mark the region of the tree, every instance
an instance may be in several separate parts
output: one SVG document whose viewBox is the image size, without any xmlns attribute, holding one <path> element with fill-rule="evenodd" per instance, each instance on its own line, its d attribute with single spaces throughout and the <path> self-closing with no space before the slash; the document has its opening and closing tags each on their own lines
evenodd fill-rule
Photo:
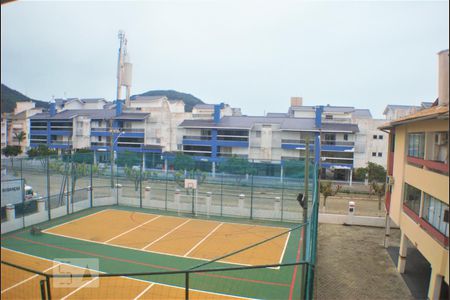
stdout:
<svg viewBox="0 0 450 300">
<path fill-rule="evenodd" d="M 19 143 L 19 147 L 21 147 L 22 143 L 22 142 L 26 137 L 26 136 L 25 132 L 22 131 L 18 133 L 14 133 L 15 138 L 17 139 Z"/>
<path fill-rule="evenodd" d="M 366 175 L 368 171 L 367 167 L 361 167 L 363 168 L 359 168 L 355 169 L 354 173 L 354 179 L 358 181 L 364 181 L 366 177 Z"/>
<path fill-rule="evenodd" d="M 324 199 L 324 203 L 323 207 L 326 208 L 326 201 L 329 196 L 334 196 L 338 193 L 341 188 L 340 184 L 336 186 L 334 190 L 331 183 L 332 182 L 321 182 L 320 185 L 320 193 L 323 195 Z"/>
<path fill-rule="evenodd" d="M 142 156 L 134 152 L 130 151 L 125 151 L 123 152 L 118 154 L 116 161 L 116 165 L 123 167 L 130 167 L 138 165 L 139 166 L 142 162 Z"/>
<path fill-rule="evenodd" d="M 13 168 L 14 158 L 15 157 L 22 153 L 21 147 L 19 146 L 11 146 L 9 145 L 2 149 L 2 154 L 7 157 L 11 157 L 11 165 Z"/>
<path fill-rule="evenodd" d="M 219 171 L 231 174 L 236 175 L 236 180 L 239 184 L 246 174 L 254 174 L 255 170 L 252 166 L 250 162 L 246 159 L 235 156 L 229 158 L 225 161 L 220 163 L 218 167 Z"/>
<path fill-rule="evenodd" d="M 190 171 L 194 169 L 195 167 L 195 163 L 194 159 L 190 156 L 179 153 L 177 153 L 174 160 L 173 165 L 174 163 L 174 169 L 177 170 Z"/>
<path fill-rule="evenodd" d="M 371 189 L 373 192 L 378 198 L 378 209 L 381 210 L 381 200 L 382 198 L 385 194 L 385 190 L 386 186 L 385 182 L 381 183 L 378 183 L 374 181 L 371 184 Z"/>
<path fill-rule="evenodd" d="M 64 176 L 70 176 L 71 182 L 71 187 L 70 187 L 72 202 L 73 202 L 76 185 L 78 179 L 87 176 L 91 173 L 91 165 L 85 162 L 75 162 L 74 160 L 70 161 L 70 157 L 66 157 L 65 161 L 57 160 L 50 162 L 49 167 L 51 171 L 59 173 Z M 99 174 L 99 169 L 97 165 L 92 165 L 92 174 Z"/>
<path fill-rule="evenodd" d="M 386 171 L 384 167 L 375 163 L 369 162 L 368 163 L 367 169 L 368 171 L 368 178 L 369 182 L 375 181 L 380 182 L 385 182 L 386 176 Z"/>
<path fill-rule="evenodd" d="M 47 160 L 47 157 L 53 155 L 57 155 L 57 150 L 53 150 L 48 148 L 47 145 L 43 145 L 41 144 L 36 148 L 32 148 L 27 151 L 27 154 L 29 158 L 38 158 L 40 161 L 44 169 L 48 166 L 46 164 Z"/>
</svg>

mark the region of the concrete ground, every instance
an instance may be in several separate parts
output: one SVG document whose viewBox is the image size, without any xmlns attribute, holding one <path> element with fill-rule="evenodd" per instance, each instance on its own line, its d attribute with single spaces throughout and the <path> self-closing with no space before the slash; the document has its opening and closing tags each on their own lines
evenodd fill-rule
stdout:
<svg viewBox="0 0 450 300">
<path fill-rule="evenodd" d="M 395 265 L 383 245 L 384 229 L 380 228 L 324 224 L 320 224 L 318 237 L 317 260 L 315 279 L 314 299 L 410 299 L 414 299 L 402 277 L 396 270 Z M 392 241 L 398 240 L 399 230 L 393 229 L 391 233 Z"/>
</svg>

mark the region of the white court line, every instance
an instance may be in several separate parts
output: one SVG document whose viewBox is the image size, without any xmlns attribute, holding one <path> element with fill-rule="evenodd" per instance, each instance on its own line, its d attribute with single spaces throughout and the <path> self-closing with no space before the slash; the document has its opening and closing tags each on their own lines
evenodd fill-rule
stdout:
<svg viewBox="0 0 450 300">
<path fill-rule="evenodd" d="M 94 281 L 98 279 L 99 279 L 99 277 L 95 277 L 97 278 L 92 279 L 89 281 L 80 286 L 76 289 L 65 296 L 61 298 L 61 300 L 65 300 L 66 299 L 78 291 Z"/>
<path fill-rule="evenodd" d="M 193 219 L 189 219 L 184 222 L 171 230 L 162 236 L 155 240 L 150 243 L 142 248 L 141 249 L 143 250 L 159 241 L 163 238 L 170 234 L 176 230 L 192 220 Z"/>
<path fill-rule="evenodd" d="M 5 292 L 22 284 L 28 281 L 42 275 L 36 274 L 20 282 L 15 284 L 12 286 L 5 289 L 1 291 L 1 294 L 5 293 Z M 57 264 L 52 266 L 40 272 L 44 273 L 62 264 L 60 263 Z M 4 264 L 7 266 L 9 266 L 9 265 Z M 10 266 L 10 267 L 15 268 L 11 266 Z"/>
<path fill-rule="evenodd" d="M 288 242 L 290 238 L 291 232 L 289 232 L 287 236 L 283 250 L 279 261 L 279 264 L 281 264 L 286 250 L 287 248 Z"/>
<path fill-rule="evenodd" d="M 31 257 L 39 259 L 45 261 L 47 261 L 60 264 L 61 265 L 65 265 L 74 267 L 79 268 L 83 270 L 85 270 L 97 272 L 102 274 L 107 273 L 102 271 L 82 267 L 75 265 L 61 262 L 45 258 L 40 257 L 22 252 L 20 251 L 10 249 L 8 248 L 2 247 L 0 248 L 11 252 L 18 253 L 22 255 Z M 163 286 L 178 289 L 182 289 L 184 290 L 186 288 L 171 285 L 162 283 L 157 283 L 140 279 L 124 276 L 120 276 L 120 278 L 124 278 L 127 279 L 141 282 L 154 285 Z M 253 300 L 255 298 L 250 298 L 228 294 L 206 291 L 190 288 L 191 291 L 194 291 L 208 294 L 226 296 L 239 299 L 251 299 Z M 96 277 L 99 278 L 101 277 Z"/>
<path fill-rule="evenodd" d="M 137 300 L 138 299 L 143 295 L 151 288 L 154 286 L 154 283 L 151 283 L 150 285 L 143 290 L 140 294 L 136 296 L 133 300 Z"/>
<path fill-rule="evenodd" d="M 151 222 L 152 222 L 157 219 L 161 217 L 161 215 L 158 216 L 153 218 L 143 223 L 128 230 L 104 242 L 105 243 L 107 243 L 113 240 L 130 232 Z"/>
<path fill-rule="evenodd" d="M 186 257 L 194 250 L 203 242 L 217 230 L 225 223 L 219 223 L 221 224 L 217 224 L 219 225 L 217 226 L 207 235 L 201 240 L 185 254 L 184 257 Z"/>
</svg>

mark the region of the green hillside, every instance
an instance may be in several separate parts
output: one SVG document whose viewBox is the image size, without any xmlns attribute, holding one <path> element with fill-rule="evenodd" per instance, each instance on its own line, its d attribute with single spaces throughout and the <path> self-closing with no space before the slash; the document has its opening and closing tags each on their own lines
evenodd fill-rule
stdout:
<svg viewBox="0 0 450 300">
<path fill-rule="evenodd" d="M 201 100 L 190 94 L 180 92 L 173 90 L 152 90 L 154 91 L 149 91 L 141 94 L 135 95 L 134 95 L 130 98 L 133 99 L 137 96 L 165 96 L 170 100 L 182 100 L 185 104 L 185 111 L 190 112 L 191 112 L 193 107 L 197 104 L 201 104 L 205 103 Z"/>
<path fill-rule="evenodd" d="M 44 108 L 48 108 L 49 104 L 48 102 L 41 101 L 32 99 L 15 90 L 12 89 L 3 84 L 1 84 L 1 96 L 0 94 L 1 102 L 1 111 L 4 112 L 13 112 L 15 107 L 15 103 L 21 101 L 32 101 L 36 103 L 36 107 Z"/>
</svg>

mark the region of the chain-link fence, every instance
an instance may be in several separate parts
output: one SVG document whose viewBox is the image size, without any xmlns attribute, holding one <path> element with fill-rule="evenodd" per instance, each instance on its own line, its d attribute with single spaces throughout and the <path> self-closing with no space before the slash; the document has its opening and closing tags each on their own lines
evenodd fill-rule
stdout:
<svg viewBox="0 0 450 300">
<path fill-rule="evenodd" d="M 111 163 L 98 163 L 94 153 L 75 153 L 71 155 L 65 155 L 29 158 L 2 159 L 2 234 L 95 207 L 115 205 L 150 209 L 208 217 L 228 217 L 277 221 L 289 221 L 302 224 L 296 228 L 303 230 L 304 239 L 302 255 L 294 263 L 271 266 L 284 269 L 302 268 L 301 288 L 297 291 L 292 289 L 289 282 L 281 282 L 282 290 L 270 289 L 266 292 L 283 294 L 301 293 L 303 297 L 310 299 L 312 295 L 317 235 L 318 209 L 318 167 L 310 160 L 307 165 L 305 159 L 283 162 L 260 162 L 234 158 L 215 163 L 203 162 L 199 165 L 193 158 L 179 155 L 164 159 L 164 163 L 154 164 L 149 169 L 142 153 L 121 154 Z M 178 284 L 184 291 L 185 297 L 202 289 L 202 277 L 226 278 L 234 272 L 250 274 L 268 266 L 245 267 L 222 269 L 204 269 L 209 262 L 199 268 L 172 273 L 176 281 L 182 280 L 184 284 Z M 9 267 L 36 274 L 36 278 L 42 277 L 33 291 L 44 297 L 50 297 L 51 283 L 55 276 L 50 273 L 42 273 L 10 263 Z M 171 273 L 159 274 L 144 272 L 146 274 L 101 274 L 99 278 L 118 276 L 153 278 L 159 276 L 168 277 Z M 236 284 L 229 283 L 229 294 L 238 295 Z M 217 281 L 217 285 L 223 288 L 226 281 Z M 266 282 L 277 282 L 275 278 L 268 278 Z M 181 291 L 170 290 L 175 294 Z M 195 287 L 191 292 L 190 285 Z"/>
</svg>

